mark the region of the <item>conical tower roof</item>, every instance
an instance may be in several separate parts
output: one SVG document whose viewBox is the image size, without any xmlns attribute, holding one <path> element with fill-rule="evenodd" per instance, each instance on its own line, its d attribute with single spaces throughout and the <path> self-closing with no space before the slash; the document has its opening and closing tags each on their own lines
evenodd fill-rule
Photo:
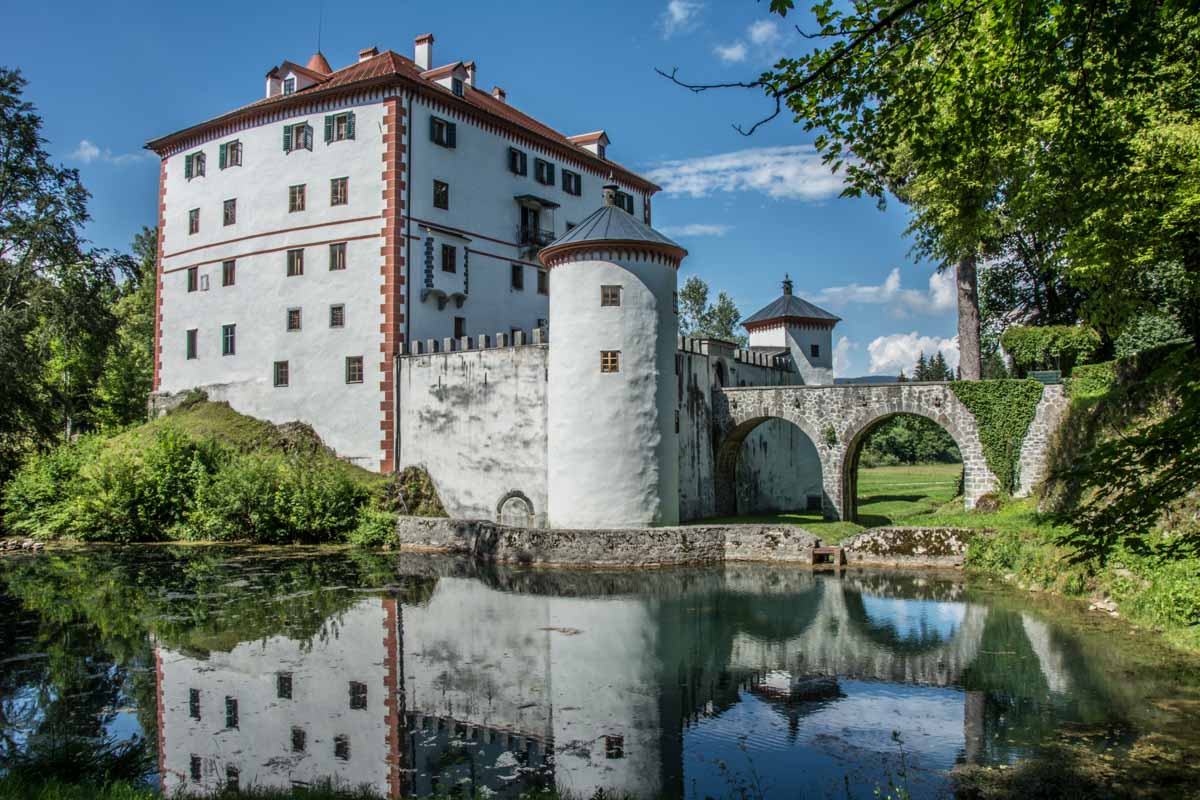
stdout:
<svg viewBox="0 0 1200 800">
<path fill-rule="evenodd" d="M 687 255 L 686 249 L 616 205 L 617 185 L 604 186 L 604 204 L 577 225 L 542 250 L 538 256 L 547 267 L 556 256 L 577 249 L 585 249 L 598 244 L 624 245 L 632 247 L 642 247 L 660 251 L 677 262 Z"/>
</svg>

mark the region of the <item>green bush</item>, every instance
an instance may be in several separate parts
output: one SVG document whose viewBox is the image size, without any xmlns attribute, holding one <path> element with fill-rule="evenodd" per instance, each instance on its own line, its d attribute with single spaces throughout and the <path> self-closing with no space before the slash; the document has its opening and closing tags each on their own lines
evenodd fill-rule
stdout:
<svg viewBox="0 0 1200 800">
<path fill-rule="evenodd" d="M 54 539 L 64 537 L 71 518 L 65 512 L 65 503 L 77 487 L 81 469 L 97 457 L 104 444 L 103 436 L 85 436 L 72 444 L 61 446 L 48 452 L 35 454 L 26 461 L 4 488 L 3 499 L 4 527 L 10 534 L 45 539 Z"/>
<path fill-rule="evenodd" d="M 1080 398 L 1099 397 L 1104 395 L 1114 386 L 1116 379 L 1116 362 L 1108 361 L 1094 364 L 1076 366 L 1071 375 L 1066 381 L 1067 394 L 1073 399 Z"/>
<path fill-rule="evenodd" d="M 975 417 L 985 460 L 998 481 L 1000 490 L 1008 495 L 1015 489 L 1018 477 L 1020 451 L 1029 427 L 1033 420 L 1043 392 L 1043 386 L 1035 380 L 985 380 L 981 381 L 956 381 L 951 384 L 952 391 Z"/>
<path fill-rule="evenodd" d="M 1179 342 L 1187 338 L 1187 332 L 1174 315 L 1160 312 L 1152 312 L 1137 316 L 1125 325 L 1114 341 L 1115 356 L 1119 359 L 1126 359 L 1148 350 L 1165 345 Z"/>
<path fill-rule="evenodd" d="M 367 506 L 363 506 L 358 513 L 358 525 L 349 533 L 349 541 L 354 544 L 369 547 L 378 547 L 395 542 L 397 515 L 393 512 Z"/>
<path fill-rule="evenodd" d="M 1069 374 L 1076 364 L 1086 363 L 1099 349 L 1101 342 L 1099 335 L 1091 329 L 1082 326 L 1056 325 L 1052 326 L 1014 326 L 1005 330 L 999 339 L 1004 350 L 1012 359 L 1020 375 L 1029 370 L 1054 369 Z"/>
</svg>

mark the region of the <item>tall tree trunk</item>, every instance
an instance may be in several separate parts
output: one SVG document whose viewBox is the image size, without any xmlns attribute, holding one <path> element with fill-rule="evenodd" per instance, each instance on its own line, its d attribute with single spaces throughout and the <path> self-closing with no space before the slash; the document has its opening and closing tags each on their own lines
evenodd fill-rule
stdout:
<svg viewBox="0 0 1200 800">
<path fill-rule="evenodd" d="M 981 376 L 980 317 L 978 294 L 978 282 L 976 256 L 972 254 L 961 258 L 956 269 L 957 287 L 959 366 L 961 380 L 979 380 Z"/>
</svg>

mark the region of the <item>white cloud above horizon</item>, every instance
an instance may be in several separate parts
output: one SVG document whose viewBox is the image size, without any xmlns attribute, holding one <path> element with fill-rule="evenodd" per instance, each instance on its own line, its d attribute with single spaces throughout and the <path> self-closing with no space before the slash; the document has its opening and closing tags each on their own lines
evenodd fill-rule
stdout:
<svg viewBox="0 0 1200 800">
<path fill-rule="evenodd" d="M 649 179 L 661 185 L 668 194 L 683 194 L 697 199 L 718 192 L 754 191 L 773 198 L 818 201 L 834 197 L 842 191 L 844 184 L 841 176 L 831 172 L 812 145 L 789 145 L 755 148 L 707 156 L 659 162 L 645 173 Z"/>
<path fill-rule="evenodd" d="M 664 38 L 670 38 L 677 34 L 686 32 L 695 28 L 698 24 L 698 17 L 703 8 L 703 3 L 696 0 L 669 0 L 659 19 L 659 24 Z"/>
<path fill-rule="evenodd" d="M 76 149 L 69 154 L 68 158 L 83 164 L 90 164 L 96 162 L 109 163 L 120 166 L 147 160 L 155 158 L 154 154 L 149 152 L 139 152 L 120 154 L 115 154 L 108 148 L 102 149 L 86 138 L 81 140 Z"/>
<path fill-rule="evenodd" d="M 882 283 L 876 285 L 854 283 L 822 289 L 812 295 L 813 302 L 839 308 L 854 304 L 885 305 L 893 316 L 902 318 L 912 314 L 927 314 L 954 310 L 957 304 L 955 279 L 953 271 L 932 272 L 929 278 L 927 291 L 902 288 L 900 269 L 895 266 Z"/>
<path fill-rule="evenodd" d="M 724 224 L 700 223 L 690 223 L 676 226 L 665 226 L 658 229 L 666 235 L 683 238 L 703 236 L 724 236 L 732 229 L 732 225 Z"/>
<path fill-rule="evenodd" d="M 735 40 L 727 44 L 721 44 L 714 47 L 714 54 L 725 63 L 742 63 L 753 54 L 755 62 L 775 62 L 781 54 L 780 46 L 782 38 L 782 34 L 776 22 L 770 19 L 763 19 L 755 22 L 748 26 L 744 37 Z"/>
<path fill-rule="evenodd" d="M 877 337 L 870 342 L 867 349 L 870 361 L 868 370 L 871 375 L 883 373 L 894 374 L 902 370 L 911 376 L 919 354 L 923 352 L 928 359 L 940 351 L 951 369 L 955 369 L 959 362 L 958 337 L 944 338 L 933 336 L 922 336 L 916 330 L 908 333 L 900 333 Z"/>
<path fill-rule="evenodd" d="M 736 63 L 744 61 L 747 55 L 747 48 L 744 42 L 736 41 L 728 45 L 718 45 L 714 47 L 714 52 L 719 59 L 727 63 Z"/>
<path fill-rule="evenodd" d="M 858 349 L 857 343 L 852 342 L 848 337 L 843 336 L 839 338 L 834 346 L 832 354 L 832 367 L 835 377 L 847 377 L 850 370 L 851 358 L 851 352 Z"/>
</svg>

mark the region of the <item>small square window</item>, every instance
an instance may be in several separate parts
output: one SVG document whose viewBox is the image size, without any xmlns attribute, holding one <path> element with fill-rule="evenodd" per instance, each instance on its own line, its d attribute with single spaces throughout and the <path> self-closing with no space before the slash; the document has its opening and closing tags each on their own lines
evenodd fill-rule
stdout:
<svg viewBox="0 0 1200 800">
<path fill-rule="evenodd" d="M 345 379 L 348 384 L 362 383 L 364 379 L 363 360 L 363 356 L 352 356 L 346 358 L 346 374 Z M 363 688 L 364 708 L 366 688 L 364 683 Z"/>
<path fill-rule="evenodd" d="M 306 731 L 300 727 L 292 727 L 291 732 L 291 748 L 293 753 L 301 753 L 305 752 L 306 746 Z"/>
<path fill-rule="evenodd" d="M 524 287 L 524 269 L 522 264 L 510 264 L 511 276 L 510 281 L 512 290 L 523 291 Z"/>
<path fill-rule="evenodd" d="M 299 185 L 294 185 L 289 187 L 289 212 L 297 212 L 305 210 L 306 193 L 306 185 L 303 184 Z"/>
<path fill-rule="evenodd" d="M 225 727 L 228 729 L 235 729 L 239 727 L 239 719 L 238 700 L 232 697 L 226 695 L 225 700 Z"/>
<path fill-rule="evenodd" d="M 222 286 L 231 286 L 235 285 L 236 279 L 236 260 L 227 260 L 222 263 Z"/>
<path fill-rule="evenodd" d="M 548 295 L 549 291 L 548 277 L 548 271 L 544 269 L 537 269 L 537 293 L 543 295 Z"/>
<path fill-rule="evenodd" d="M 433 184 L 433 203 L 435 208 L 442 209 L 448 209 L 449 203 L 449 187 L 448 183 L 434 179 Z"/>
<path fill-rule="evenodd" d="M 197 359 L 198 341 L 198 329 L 191 329 L 186 331 L 186 359 L 191 360 Z"/>
<path fill-rule="evenodd" d="M 341 243 L 334 243 L 329 246 L 329 270 L 334 271 L 345 270 L 347 261 L 346 256 L 347 244 L 343 242 Z"/>
<path fill-rule="evenodd" d="M 192 754 L 190 757 L 190 777 L 192 781 L 199 782 L 202 777 L 202 760 L 198 755 Z"/>
<path fill-rule="evenodd" d="M 286 78 L 283 82 L 283 94 L 289 95 L 295 92 L 296 83 L 295 78 Z"/>
<path fill-rule="evenodd" d="M 188 215 L 188 229 L 189 235 L 195 234 L 199 232 L 199 220 L 200 210 L 198 208 L 189 210 Z"/>
<path fill-rule="evenodd" d="M 227 226 L 236 224 L 236 199 L 226 199 L 223 205 L 223 225 Z"/>
<path fill-rule="evenodd" d="M 339 734 L 334 737 L 334 754 L 336 759 L 343 761 L 350 761 L 350 746 L 349 737 L 343 734 Z"/>
<path fill-rule="evenodd" d="M 277 691 L 277 698 L 282 699 L 292 699 L 293 695 L 293 677 L 291 672 L 281 672 L 276 675 Z"/>
<path fill-rule="evenodd" d="M 621 295 L 622 287 L 618 285 L 602 285 L 601 290 L 600 306 L 605 307 L 619 307 L 621 304 Z"/>
<path fill-rule="evenodd" d="M 287 250 L 287 276 L 302 276 L 304 273 L 304 249 Z"/>
<path fill-rule="evenodd" d="M 820 348 L 819 344 L 810 344 L 810 358 L 820 358 Z"/>
<path fill-rule="evenodd" d="M 544 185 L 553 185 L 555 181 L 555 165 L 542 159 L 535 159 L 535 179 L 540 183 Z"/>
<path fill-rule="evenodd" d="M 288 308 L 286 316 L 286 331 L 297 331 L 301 330 L 302 316 L 302 310 L 299 308 Z"/>
<path fill-rule="evenodd" d="M 189 267 L 186 274 L 187 280 L 187 292 L 193 292 L 197 291 L 199 283 L 199 276 L 198 267 Z"/>
<path fill-rule="evenodd" d="M 348 177 L 337 178 L 331 179 L 331 197 L 330 202 L 331 206 L 345 205 L 348 204 Z"/>
<path fill-rule="evenodd" d="M 238 767 L 231 765 L 226 766 L 226 778 L 225 787 L 228 792 L 236 793 L 239 791 L 240 777 L 240 771 Z"/>
<path fill-rule="evenodd" d="M 362 710 L 367 708 L 367 684 L 355 681 L 349 681 L 349 707 L 353 710 Z"/>
<path fill-rule="evenodd" d="M 343 304 L 330 305 L 329 328 L 343 328 L 345 324 L 345 308 Z"/>
<path fill-rule="evenodd" d="M 189 717 L 196 720 L 201 720 L 200 692 L 199 689 L 191 688 L 189 691 Z"/>
<path fill-rule="evenodd" d="M 222 356 L 231 356 L 236 354 L 236 324 L 228 324 L 222 326 Z"/>
<path fill-rule="evenodd" d="M 615 373 L 619 372 L 619 363 L 620 351 L 601 351 L 601 373 Z"/>
<path fill-rule="evenodd" d="M 273 371 L 274 387 L 285 387 L 289 386 L 289 365 L 288 361 L 275 361 Z"/>
<path fill-rule="evenodd" d="M 443 244 L 441 247 L 441 267 L 442 271 L 452 273 L 456 272 L 456 260 L 457 248 L 451 245 Z"/>
<path fill-rule="evenodd" d="M 607 759 L 622 759 L 624 756 L 624 747 L 623 736 L 604 736 L 605 746 L 605 754 Z"/>
<path fill-rule="evenodd" d="M 454 338 L 460 339 L 466 335 L 466 322 L 465 317 L 458 316 L 454 318 Z"/>
</svg>

